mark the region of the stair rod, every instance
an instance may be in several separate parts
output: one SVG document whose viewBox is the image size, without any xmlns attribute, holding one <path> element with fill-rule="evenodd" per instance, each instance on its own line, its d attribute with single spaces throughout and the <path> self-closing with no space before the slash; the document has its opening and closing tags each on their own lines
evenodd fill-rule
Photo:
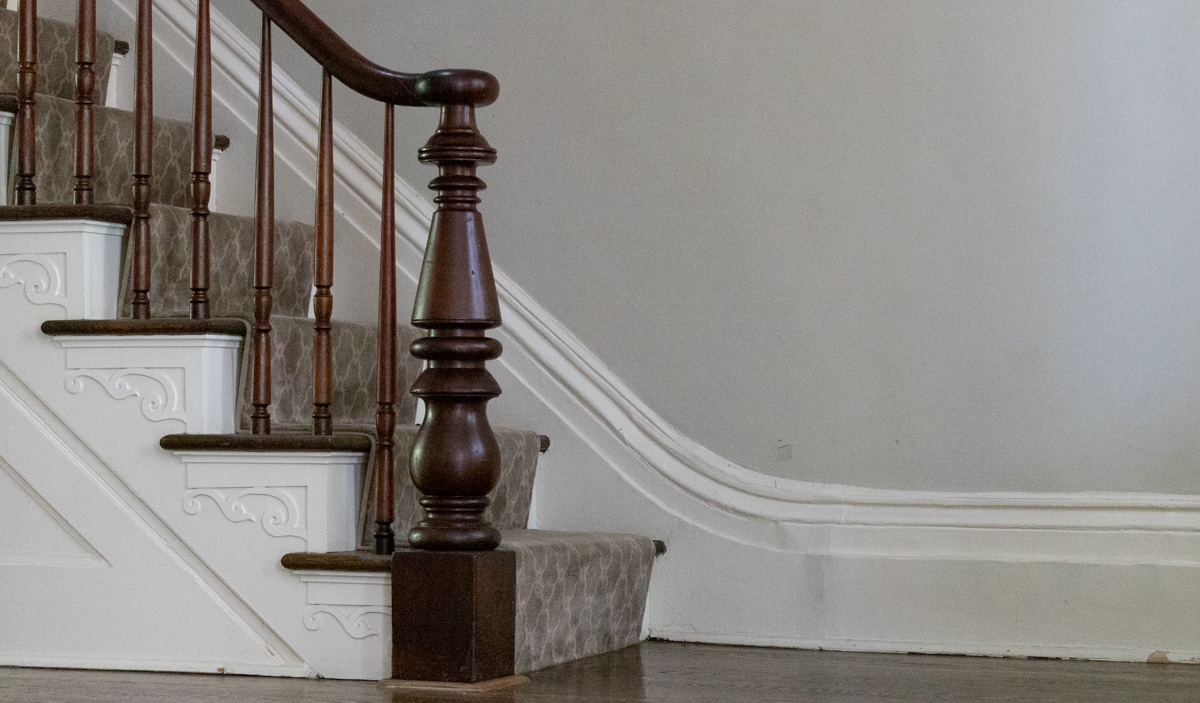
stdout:
<svg viewBox="0 0 1200 703">
<path fill-rule="evenodd" d="M 256 246 L 254 286 L 255 290 L 254 310 L 255 314 L 252 401 L 252 434 L 270 434 L 271 428 L 270 406 L 272 393 L 271 378 L 271 324 L 273 272 L 274 203 L 273 93 L 270 20 L 264 13 L 262 23 L 256 177 Z"/>
<path fill-rule="evenodd" d="M 379 554 L 391 554 L 395 548 L 394 521 L 394 448 L 397 354 L 397 336 L 394 173 L 395 169 L 395 131 L 394 108 L 390 103 L 385 109 L 384 158 L 381 215 L 378 354 L 378 383 L 377 438 L 374 469 L 376 500 L 376 526 L 374 534 L 374 553 Z"/>
<path fill-rule="evenodd" d="M 36 188 L 34 180 L 36 173 L 36 139 L 35 98 L 37 82 L 37 0 L 21 0 L 18 9 L 18 20 L 19 26 L 17 144 L 17 164 L 15 178 L 15 197 L 17 205 L 31 205 L 36 203 Z"/>
<path fill-rule="evenodd" d="M 151 183 L 153 147 L 153 44 L 151 0 L 138 0 L 137 16 L 136 95 L 135 104 L 135 157 L 133 181 L 133 218 L 131 231 L 133 251 L 132 292 L 132 318 L 137 319 L 151 318 L 149 293 L 151 282 L 151 246 L 149 205 L 151 201 Z"/>
<path fill-rule="evenodd" d="M 330 409 L 333 381 L 331 330 L 334 241 L 334 201 L 332 76 L 327 69 L 322 71 L 322 80 L 315 217 L 316 244 L 313 307 L 314 313 L 313 378 L 313 434 L 318 435 L 331 435 L 333 430 Z"/>
<path fill-rule="evenodd" d="M 94 127 L 93 116 L 95 99 L 96 77 L 94 66 L 96 58 L 96 9 L 95 0 L 79 0 L 77 16 L 76 62 L 77 66 L 75 99 L 76 108 L 75 181 L 72 201 L 78 205 L 91 205 L 94 201 L 93 183 L 94 165 Z"/>
<path fill-rule="evenodd" d="M 197 8 L 197 33 L 194 72 L 192 180 L 192 258 L 190 312 L 193 319 L 209 319 L 210 254 L 209 225 L 213 139 L 212 108 L 210 0 L 199 0 Z"/>
</svg>

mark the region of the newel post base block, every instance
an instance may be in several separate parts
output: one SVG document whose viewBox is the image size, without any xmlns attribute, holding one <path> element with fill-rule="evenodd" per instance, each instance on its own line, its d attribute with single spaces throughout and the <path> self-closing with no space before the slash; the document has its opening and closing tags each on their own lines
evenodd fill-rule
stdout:
<svg viewBox="0 0 1200 703">
<path fill-rule="evenodd" d="M 515 553 L 510 551 L 436 551 L 397 549 L 392 558 L 392 677 L 397 680 L 473 684 L 514 676 L 515 662 L 516 566 Z"/>
</svg>

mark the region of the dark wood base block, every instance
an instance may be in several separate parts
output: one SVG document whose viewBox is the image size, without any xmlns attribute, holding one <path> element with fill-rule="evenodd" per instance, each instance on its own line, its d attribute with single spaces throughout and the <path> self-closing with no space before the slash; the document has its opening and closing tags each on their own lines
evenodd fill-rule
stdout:
<svg viewBox="0 0 1200 703">
<path fill-rule="evenodd" d="M 438 692 L 464 694 L 479 693 L 485 693 L 503 690 L 524 684 L 529 683 L 530 679 L 523 675 L 516 675 L 498 679 L 494 679 L 476 683 L 453 683 L 430 681 L 409 681 L 394 679 L 386 679 L 379 682 L 380 687 L 392 690 L 418 693 L 425 692 Z"/>
<path fill-rule="evenodd" d="M 470 684 L 514 676 L 515 614 L 515 553 L 509 551 L 445 552 L 399 549 L 392 556 L 393 628 L 392 679 Z"/>
</svg>

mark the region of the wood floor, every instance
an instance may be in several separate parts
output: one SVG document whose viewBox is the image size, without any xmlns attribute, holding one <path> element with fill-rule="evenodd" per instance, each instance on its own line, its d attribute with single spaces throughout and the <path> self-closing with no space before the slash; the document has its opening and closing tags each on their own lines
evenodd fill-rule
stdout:
<svg viewBox="0 0 1200 703">
<path fill-rule="evenodd" d="M 505 692 L 482 694 L 435 693 L 417 694 L 389 691 L 369 682 L 256 678 L 251 677 L 0 668 L 0 701 L 30 703 L 106 703 L 119 701 L 189 703 L 359 703 L 474 701 L 481 703 L 617 703 L 643 701 L 667 703 L 971 703 L 981 701 L 1007 703 L 1191 703 L 1200 700 L 1200 665 L 1134 664 L 820 652 L 652 642 L 611 654 L 532 673 L 530 682 Z"/>
</svg>

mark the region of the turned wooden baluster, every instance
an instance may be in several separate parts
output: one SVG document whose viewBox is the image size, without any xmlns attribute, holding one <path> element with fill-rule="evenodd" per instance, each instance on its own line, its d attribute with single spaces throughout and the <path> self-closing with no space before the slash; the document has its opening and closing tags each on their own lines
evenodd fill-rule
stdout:
<svg viewBox="0 0 1200 703">
<path fill-rule="evenodd" d="M 446 71 L 423 74 L 418 90 L 442 106 L 439 128 L 419 153 L 420 161 L 437 164 L 440 173 L 429 186 L 438 193 L 413 314 L 413 324 L 430 332 L 412 344 L 412 354 L 429 362 L 411 392 L 425 402 L 425 419 L 412 448 L 410 470 L 415 485 L 422 493 L 423 518 L 408 534 L 412 547 L 435 550 L 493 550 L 500 542 L 499 530 L 483 519 L 489 492 L 497 485 L 500 473 L 500 448 L 487 420 L 486 403 L 502 391 L 484 363 L 501 355 L 501 343 L 484 336 L 484 330 L 501 325 L 500 311 L 481 218 L 476 208 L 478 191 L 486 186 L 475 174 L 477 164 L 495 162 L 496 152 L 479 133 L 475 124 L 475 106 L 490 104 L 499 92 L 493 78 L 478 71 Z"/>
<path fill-rule="evenodd" d="M 208 291 L 210 284 L 209 204 L 211 192 L 210 180 L 213 142 L 212 125 L 210 0 L 199 0 L 197 10 L 197 33 L 194 75 L 192 181 L 192 227 L 191 318 L 206 319 L 210 316 Z"/>
<path fill-rule="evenodd" d="M 75 100 L 76 106 L 75 184 L 73 194 L 74 204 L 93 204 L 94 140 L 93 113 L 96 78 L 94 68 L 96 52 L 96 21 L 95 0 L 79 0 L 77 16 L 77 44 L 76 49 L 77 67 Z"/>
<path fill-rule="evenodd" d="M 152 160 L 153 146 L 152 7 L 151 0 L 139 0 L 137 14 L 137 43 L 135 121 L 135 157 L 133 181 L 133 218 L 131 228 L 133 252 L 133 266 L 131 286 L 133 292 L 132 317 L 136 319 L 150 319 L 151 258 L 150 215 Z"/>
<path fill-rule="evenodd" d="M 35 99 L 37 80 L 37 0 L 21 0 L 18 9 L 18 21 L 19 25 L 17 143 L 17 164 L 15 176 L 15 199 L 17 205 L 31 205 L 36 203 L 36 187 L 34 181 L 36 173 L 36 140 Z"/>
<path fill-rule="evenodd" d="M 252 433 L 257 434 L 270 434 L 271 426 L 270 406 L 272 393 L 271 380 L 271 326 L 270 321 L 272 306 L 274 217 L 274 176 L 272 71 L 271 58 L 271 23 L 268 17 L 263 15 L 262 28 L 256 179 L 256 225 L 254 358 L 253 363 L 252 412 Z"/>
<path fill-rule="evenodd" d="M 333 381 L 331 330 L 333 267 L 333 204 L 334 199 L 332 85 L 332 77 L 328 70 L 323 70 L 319 139 L 315 221 L 316 241 L 313 307 L 315 320 L 313 354 L 314 388 L 313 432 L 317 435 L 332 435 L 332 416 L 330 410 Z"/>
<path fill-rule="evenodd" d="M 381 213 L 380 296 L 379 300 L 377 441 L 374 461 L 376 500 L 376 528 L 374 534 L 374 553 L 379 554 L 391 554 L 395 548 L 394 521 L 394 452 L 396 371 L 398 362 L 396 310 L 395 243 L 394 157 L 395 145 L 394 107 L 387 104 L 385 115 L 383 186 Z"/>
</svg>

